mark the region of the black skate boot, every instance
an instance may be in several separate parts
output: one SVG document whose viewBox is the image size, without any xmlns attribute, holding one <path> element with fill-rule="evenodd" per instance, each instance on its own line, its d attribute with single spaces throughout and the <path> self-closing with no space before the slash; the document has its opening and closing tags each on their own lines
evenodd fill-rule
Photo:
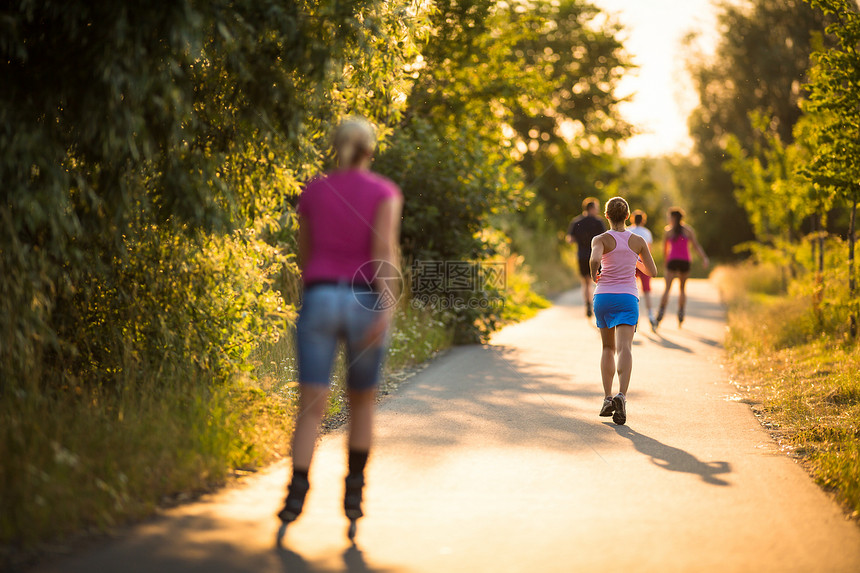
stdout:
<svg viewBox="0 0 860 573">
<path fill-rule="evenodd" d="M 356 534 L 356 520 L 363 516 L 363 512 L 361 508 L 363 488 L 365 483 L 363 474 L 350 474 L 346 477 L 345 484 L 346 484 L 344 502 L 344 509 L 346 515 L 350 521 L 350 525 L 348 531 L 348 537 L 353 542 Z"/>
<path fill-rule="evenodd" d="M 665 313 L 665 306 L 660 306 L 656 318 L 652 322 L 652 330 L 656 331 L 656 330 L 663 318 Z"/>
<path fill-rule="evenodd" d="M 294 475 L 290 484 L 284 507 L 278 512 L 278 517 L 281 521 L 277 536 L 277 543 L 280 545 L 286 532 L 287 526 L 301 514 L 306 495 L 309 489 L 309 480 L 303 476 Z"/>
</svg>

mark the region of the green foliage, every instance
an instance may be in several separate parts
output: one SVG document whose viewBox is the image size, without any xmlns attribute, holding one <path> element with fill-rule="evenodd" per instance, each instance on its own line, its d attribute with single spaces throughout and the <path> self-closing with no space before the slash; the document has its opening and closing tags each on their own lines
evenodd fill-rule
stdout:
<svg viewBox="0 0 860 573">
<path fill-rule="evenodd" d="M 736 186 L 735 195 L 739 203 L 745 208 L 758 240 L 779 246 L 790 259 L 795 248 L 791 244 L 801 233 L 803 220 L 811 217 L 814 228 L 822 225 L 822 220 L 832 205 L 847 204 L 851 206 L 851 219 L 848 231 L 848 291 L 852 298 L 855 290 L 854 242 L 856 206 L 860 196 L 860 162 L 856 159 L 860 148 L 857 142 L 860 131 L 860 98 L 857 88 L 860 83 L 860 59 L 856 51 L 860 35 L 860 15 L 855 4 L 842 0 L 824 1 L 811 0 L 810 5 L 834 21 L 826 29 L 832 45 L 815 52 L 808 85 L 809 100 L 803 105 L 805 115 L 794 123 L 791 141 L 781 135 L 779 117 L 752 110 L 749 114 L 755 137 L 745 144 L 737 134 L 727 134 L 725 147 L 730 159 L 724 163 Z M 824 271 L 823 235 L 819 234 L 818 272 Z M 856 315 L 851 312 L 852 333 L 856 328 Z"/>
<path fill-rule="evenodd" d="M 752 112 L 770 119 L 767 132 L 784 146 L 791 143 L 793 128 L 801 114 L 799 106 L 808 69 L 813 37 L 824 30 L 824 19 L 820 12 L 812 9 L 799 0 L 747 0 L 743 2 L 725 2 L 719 5 L 718 24 L 721 38 L 712 61 L 697 58 L 690 65 L 695 86 L 699 96 L 699 105 L 689 120 L 691 134 L 700 163 L 697 177 L 691 179 L 686 192 L 688 212 L 695 221 L 698 236 L 706 250 L 716 256 L 730 256 L 734 245 L 753 239 L 753 233 L 744 210 L 735 197 L 735 183 L 723 167 L 728 156 L 729 134 L 734 135 L 733 152 L 749 155 L 764 144 L 761 130 L 749 120 Z"/>
<path fill-rule="evenodd" d="M 618 98 L 615 93 L 619 80 L 632 66 L 619 38 L 622 29 L 614 23 L 595 24 L 596 17 L 603 15 L 592 5 L 577 0 L 557 3 L 545 2 L 538 4 L 537 15 L 521 23 L 514 17 L 514 24 L 527 30 L 514 48 L 514 55 L 524 58 L 519 67 L 539 75 L 535 96 L 527 97 L 521 92 L 513 99 L 507 98 L 503 105 L 509 109 L 509 123 L 514 132 L 509 140 L 521 157 L 520 163 L 530 187 L 546 207 L 545 212 L 559 228 L 565 228 L 572 217 L 580 212 L 582 200 L 588 196 L 604 196 L 606 187 L 617 175 L 617 141 L 631 135 L 631 128 L 617 114 Z"/>
<path fill-rule="evenodd" d="M 492 253 L 492 247 L 482 239 L 480 232 L 489 226 L 489 217 L 500 210 L 517 209 L 517 203 L 522 200 L 520 179 L 509 158 L 502 150 L 487 143 L 476 130 L 462 129 L 447 125 L 434 125 L 424 119 L 414 118 L 395 133 L 387 150 L 376 159 L 374 167 L 398 183 L 405 195 L 401 237 L 403 253 L 407 260 L 478 260 Z M 472 121 L 463 119 L 466 126 L 475 125 Z"/>
<path fill-rule="evenodd" d="M 347 111 L 365 114 L 386 126 L 396 121 L 409 83 L 402 68 L 415 57 L 415 38 L 425 16 L 421 6 L 378 0 L 315 3 L 275 1 L 118 3 L 73 1 L 52 4 L 21 2 L 4 9 L 0 25 L 0 247 L 0 449 L 4 458 L 0 504 L 3 540 L 25 541 L 84 525 L 106 525 L 120 515 L 138 515 L 167 492 L 204 486 L 232 464 L 269 459 L 272 453 L 252 455 L 259 397 L 234 398 L 235 379 L 251 367 L 249 354 L 261 341 L 274 340 L 291 309 L 271 280 L 280 273 L 289 275 L 295 263 L 271 242 L 290 243 L 294 225 L 290 205 L 304 180 L 322 167 L 330 124 Z M 131 455 L 139 447 L 139 461 L 159 471 L 150 485 L 124 486 L 121 481 L 140 469 Z M 54 444 L 73 454 L 82 470 L 63 473 L 51 459 Z M 98 494 L 87 498 L 94 482 L 131 500 L 105 510 Z M 166 454 L 203 460 L 190 464 L 152 459 Z M 79 506 L 66 493 L 80 491 Z M 162 423 L 166 431 L 145 431 Z M 233 423 L 247 417 L 250 427 Z M 116 456 L 117 469 L 105 467 Z M 40 494 L 44 505 L 31 506 Z"/>
<path fill-rule="evenodd" d="M 495 225 L 510 239 L 510 252 L 522 256 L 530 281 L 530 287 L 536 294 L 546 297 L 551 297 L 579 285 L 578 265 L 576 248 L 567 244 L 563 238 L 567 228 L 558 226 L 547 216 L 544 204 L 537 202 L 532 205 L 519 217 L 500 217 Z"/>
<path fill-rule="evenodd" d="M 0 107 L 1 177 L 0 291 L 2 298 L 0 360 L 8 381 L 28 375 L 48 351 L 61 363 L 90 350 L 80 348 L 78 332 L 61 332 L 62 323 L 73 326 L 106 283 L 119 290 L 111 276 L 122 274 L 130 256 L 155 252 L 164 235 L 183 234 L 206 243 L 207 239 L 193 231 L 272 225 L 273 210 L 298 190 L 298 172 L 319 169 L 323 139 L 331 121 L 348 108 L 390 119 L 404 80 L 396 71 L 415 53 L 409 30 L 415 19 L 402 3 L 364 2 L 285 5 L 273 0 L 263 2 L 118 4 L 109 2 L 67 2 L 57 5 L 22 4 L 3 19 Z M 161 272 L 157 258 L 147 261 L 148 275 L 134 277 L 136 285 L 123 284 L 120 299 L 134 299 L 134 290 Z M 87 340 L 88 345 L 104 344 L 103 340 Z"/>
<path fill-rule="evenodd" d="M 409 67 L 415 82 L 406 104 L 404 120 L 387 150 L 378 157 L 375 167 L 398 183 L 406 195 L 402 236 L 406 260 L 478 261 L 495 255 L 506 241 L 490 231 L 498 214 L 522 211 L 539 195 L 549 217 L 558 227 L 566 227 L 572 203 L 577 203 L 608 175 L 615 142 L 630 130 L 617 116 L 614 89 L 627 64 L 615 27 L 594 24 L 599 11 L 583 1 L 567 0 L 557 3 L 509 4 L 486 0 L 440 1 L 430 15 L 429 41 L 421 50 L 421 59 Z M 484 339 L 503 319 L 496 309 L 465 309 L 455 318 L 462 340 Z"/>
<path fill-rule="evenodd" d="M 809 110 L 821 112 L 815 125 L 817 148 L 807 171 L 816 183 L 835 188 L 842 197 L 849 198 L 857 197 L 860 190 L 860 160 L 857 155 L 859 143 L 857 137 L 860 126 L 860 92 L 857 88 L 860 83 L 860 55 L 856 52 L 860 38 L 860 16 L 856 4 L 843 0 L 810 0 L 810 4 L 835 17 L 836 22 L 827 27 L 827 32 L 836 38 L 837 46 L 816 52 L 809 84 Z"/>
<path fill-rule="evenodd" d="M 758 136 L 750 151 L 743 148 L 739 139 L 733 134 L 729 134 L 726 147 L 729 158 L 725 164 L 735 184 L 735 197 L 744 208 L 758 240 L 767 242 L 775 237 L 797 237 L 802 223 L 808 216 L 825 212 L 828 205 L 827 197 L 820 194 L 819 188 L 800 175 L 799 171 L 810 154 L 808 141 L 805 137 L 797 138 L 794 143 L 786 145 L 775 131 L 771 119 L 753 111 L 750 117 Z M 794 134 L 804 136 L 804 130 L 810 123 L 810 118 L 803 116 L 795 125 Z"/>
<path fill-rule="evenodd" d="M 597 10 L 582 0 L 527 4 L 477 0 L 418 3 L 376 0 L 293 2 L 276 0 L 119 2 L 71 0 L 59 3 L 18 2 L 3 9 L 0 21 L 0 370 L 0 486 L 0 537 L 22 543 L 88 526 L 102 527 L 149 511 L 163 495 L 220 481 L 229 465 L 258 464 L 272 458 L 292 397 L 286 370 L 264 375 L 260 363 L 279 347 L 277 365 L 293 356 L 284 337 L 298 301 L 294 203 L 303 183 L 326 166 L 327 136 L 333 124 L 346 113 L 364 114 L 378 125 L 381 141 L 377 167 L 401 185 L 407 198 L 403 224 L 404 253 L 411 259 L 488 260 L 506 248 L 507 239 L 492 228 L 498 219 L 520 211 L 541 194 L 551 218 L 569 209 L 568 187 L 584 193 L 607 181 L 615 142 L 629 131 L 615 113 L 614 87 L 627 64 L 614 26 L 598 25 Z M 457 335 L 466 340 L 484 339 L 507 317 L 497 308 L 437 314 L 414 308 L 397 325 L 392 364 L 424 359 Z M 519 315 L 545 303 L 531 292 L 532 279 L 526 271 L 516 275 L 510 293 L 488 292 L 509 299 Z"/>
</svg>

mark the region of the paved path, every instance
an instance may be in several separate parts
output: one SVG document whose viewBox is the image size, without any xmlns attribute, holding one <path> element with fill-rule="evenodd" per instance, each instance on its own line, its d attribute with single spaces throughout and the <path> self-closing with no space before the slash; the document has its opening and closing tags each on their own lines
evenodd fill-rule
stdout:
<svg viewBox="0 0 860 573">
<path fill-rule="evenodd" d="M 378 419 L 379 437 L 368 471 L 367 517 L 360 521 L 356 549 L 347 544 L 341 502 L 345 457 L 342 431 L 323 438 L 311 473 L 312 489 L 303 515 L 288 531 L 285 550 L 274 550 L 275 517 L 288 475 L 281 464 L 235 488 L 171 511 L 101 549 L 43 568 L 47 571 L 79 572 L 108 571 L 136 572 L 467 571 L 487 572 L 652 571 L 860 571 L 860 531 L 793 461 L 782 454 L 745 405 L 737 401 L 721 364 L 724 316 L 712 286 L 699 280 L 692 284 L 688 320 L 680 331 L 670 313 L 658 337 L 645 328 L 636 337 L 627 426 L 617 427 L 596 415 L 602 400 L 598 368 L 599 336 L 584 318 L 578 292 L 572 292 L 532 320 L 503 329 L 488 346 L 457 347 L 430 366 L 381 406 Z"/>
</svg>

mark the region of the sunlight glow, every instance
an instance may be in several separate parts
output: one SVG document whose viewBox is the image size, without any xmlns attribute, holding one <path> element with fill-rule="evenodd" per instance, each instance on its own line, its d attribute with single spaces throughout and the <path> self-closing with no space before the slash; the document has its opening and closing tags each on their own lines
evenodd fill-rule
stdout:
<svg viewBox="0 0 860 573">
<path fill-rule="evenodd" d="M 717 39 L 715 9 L 710 0 L 592 0 L 594 4 L 612 14 L 625 28 L 622 37 L 637 69 L 630 72 L 620 82 L 618 93 L 621 97 L 631 96 L 630 100 L 619 105 L 622 116 L 637 128 L 639 133 L 620 146 L 623 154 L 630 157 L 659 155 L 690 152 L 692 143 L 687 132 L 687 117 L 698 101 L 685 68 L 688 56 L 683 43 L 684 37 L 691 32 L 700 32 L 696 47 L 706 54 L 712 53 Z"/>
</svg>

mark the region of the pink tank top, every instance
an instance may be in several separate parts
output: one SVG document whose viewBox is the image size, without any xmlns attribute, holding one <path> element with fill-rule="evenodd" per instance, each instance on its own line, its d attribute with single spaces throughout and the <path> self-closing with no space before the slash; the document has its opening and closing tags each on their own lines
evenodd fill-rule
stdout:
<svg viewBox="0 0 860 573">
<path fill-rule="evenodd" d="M 615 239 L 616 245 L 612 251 L 603 254 L 601 261 L 602 269 L 594 294 L 630 294 L 638 297 L 638 290 L 635 272 L 639 256 L 629 246 L 629 240 L 632 235 L 629 231 L 622 232 L 611 230 L 608 233 Z"/>
<path fill-rule="evenodd" d="M 385 199 L 402 196 L 399 188 L 391 181 L 372 172 L 359 170 L 344 170 L 317 178 L 308 184 L 300 196 L 297 210 L 306 220 L 310 228 L 310 252 L 303 271 L 303 280 L 306 285 L 316 281 L 339 280 L 352 280 L 360 267 L 370 260 L 376 213 L 380 203 Z"/>
<path fill-rule="evenodd" d="M 683 232 L 676 237 L 668 239 L 669 245 L 669 249 L 668 260 L 674 260 L 691 261 L 691 257 L 688 238 Z"/>
</svg>

